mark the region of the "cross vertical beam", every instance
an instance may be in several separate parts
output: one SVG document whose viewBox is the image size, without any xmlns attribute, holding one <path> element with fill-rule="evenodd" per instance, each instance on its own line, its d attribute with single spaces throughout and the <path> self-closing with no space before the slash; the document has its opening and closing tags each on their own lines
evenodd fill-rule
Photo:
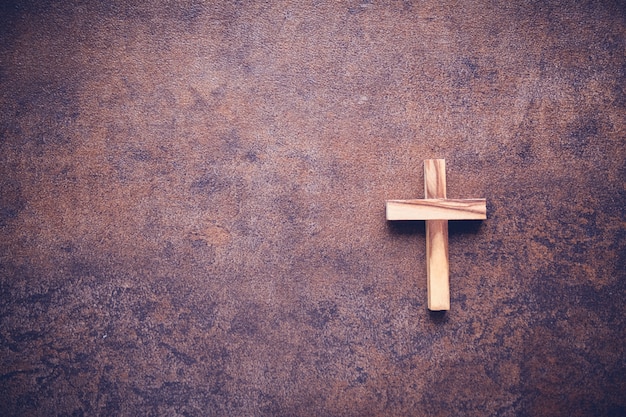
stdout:
<svg viewBox="0 0 626 417">
<path fill-rule="evenodd" d="M 441 159 L 424 160 L 425 199 L 403 200 L 387 200 L 386 205 L 387 220 L 426 220 L 426 233 L 428 308 L 433 311 L 450 310 L 450 302 L 448 244 L 448 220 L 473 220 L 486 219 L 486 199 L 446 199 L 446 188 L 445 160 Z"/>
<path fill-rule="evenodd" d="M 448 220 L 426 220 L 426 241 L 428 308 L 433 311 L 450 310 L 449 270 L 448 245 Z M 446 199 L 446 183 L 445 160 L 441 159 L 424 161 L 424 186 L 426 199 Z"/>
</svg>

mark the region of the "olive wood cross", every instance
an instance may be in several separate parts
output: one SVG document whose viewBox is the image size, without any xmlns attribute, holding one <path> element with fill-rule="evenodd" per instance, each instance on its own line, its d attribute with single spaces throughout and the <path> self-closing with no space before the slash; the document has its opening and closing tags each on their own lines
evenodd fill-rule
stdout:
<svg viewBox="0 0 626 417">
<path fill-rule="evenodd" d="M 426 238 L 428 293 L 428 308 L 433 311 L 450 310 L 448 243 L 448 220 L 479 220 L 486 219 L 486 199 L 446 199 L 446 184 L 445 159 L 431 159 L 424 161 L 424 167 L 425 199 L 399 200 L 387 200 L 386 205 L 386 214 L 387 220 L 426 220 Z"/>
</svg>

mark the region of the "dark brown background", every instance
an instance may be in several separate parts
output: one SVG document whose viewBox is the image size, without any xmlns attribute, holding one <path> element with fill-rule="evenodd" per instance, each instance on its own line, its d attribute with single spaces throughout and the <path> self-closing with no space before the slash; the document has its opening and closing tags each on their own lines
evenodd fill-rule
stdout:
<svg viewBox="0 0 626 417">
<path fill-rule="evenodd" d="M 625 3 L 604 1 L 367 2 L 145 1 L 132 6 L 120 1 L 4 1 L 0 7 L 0 295 L 0 414 L 4 416 L 160 415 L 299 416 L 617 416 L 626 414 L 625 156 Z M 452 308 L 447 314 L 427 312 L 423 223 L 386 224 L 383 200 L 423 196 L 423 158 L 447 159 L 449 197 L 487 197 L 488 221 L 452 223 L 450 240 Z"/>
</svg>

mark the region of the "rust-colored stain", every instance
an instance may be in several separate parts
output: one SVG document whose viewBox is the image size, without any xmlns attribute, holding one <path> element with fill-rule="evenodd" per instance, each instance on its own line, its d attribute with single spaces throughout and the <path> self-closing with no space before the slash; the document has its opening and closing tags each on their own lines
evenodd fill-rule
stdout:
<svg viewBox="0 0 626 417">
<path fill-rule="evenodd" d="M 25 1 L 3 1 L 0 11 L 0 416 L 456 416 L 621 416 L 626 414 L 625 135 L 626 10 L 620 1 L 575 2 L 319 1 Z M 384 200 L 416 196 L 423 192 L 423 159 L 447 159 L 448 198 L 486 197 L 488 220 L 450 223 L 451 310 L 445 314 L 427 312 L 424 224 L 385 222 Z"/>
</svg>

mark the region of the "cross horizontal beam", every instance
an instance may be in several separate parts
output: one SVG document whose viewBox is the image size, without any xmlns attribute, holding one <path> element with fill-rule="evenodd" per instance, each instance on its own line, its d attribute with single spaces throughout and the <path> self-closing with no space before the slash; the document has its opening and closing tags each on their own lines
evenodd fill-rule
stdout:
<svg viewBox="0 0 626 417">
<path fill-rule="evenodd" d="M 411 200 L 388 200 L 386 203 L 386 212 L 387 220 L 395 221 L 396 220 L 481 220 L 486 219 L 486 199 L 415 199 Z"/>
</svg>

